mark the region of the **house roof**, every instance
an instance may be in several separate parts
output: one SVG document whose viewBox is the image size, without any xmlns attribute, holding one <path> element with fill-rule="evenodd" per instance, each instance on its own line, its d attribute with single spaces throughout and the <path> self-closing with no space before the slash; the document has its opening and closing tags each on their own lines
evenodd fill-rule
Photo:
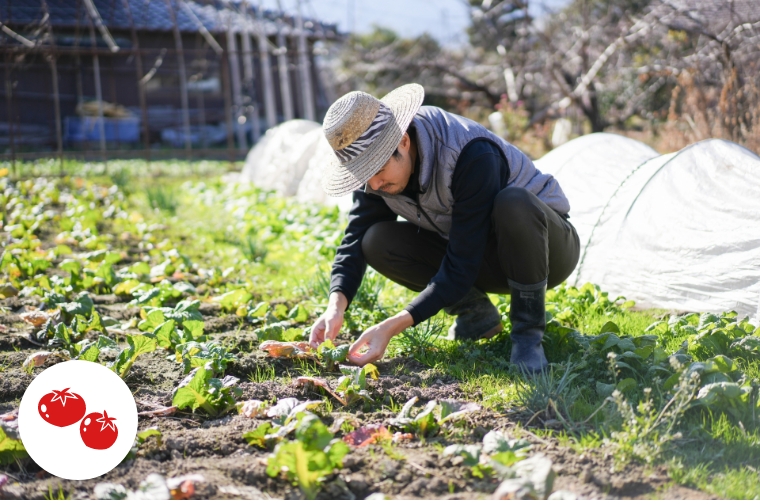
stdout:
<svg viewBox="0 0 760 504">
<path fill-rule="evenodd" d="M 295 31 L 295 21 L 293 17 L 268 10 L 260 11 L 246 2 L 213 0 L 169 0 L 180 30 L 184 32 L 198 32 L 200 23 L 211 33 L 241 32 L 247 28 L 254 32 L 260 26 L 269 35 L 275 34 L 280 27 L 287 32 Z M 136 29 L 142 31 L 173 31 L 173 17 L 166 0 L 92 0 L 105 26 L 110 30 L 130 30 L 133 22 Z M 0 22 L 13 26 L 39 25 L 44 17 L 43 1 L 47 2 L 51 25 L 55 28 L 74 28 L 77 24 L 88 27 L 89 21 L 84 0 L 0 0 Z M 310 37 L 336 38 L 338 34 L 336 25 L 323 23 L 312 19 L 304 19 L 304 28 Z"/>
</svg>

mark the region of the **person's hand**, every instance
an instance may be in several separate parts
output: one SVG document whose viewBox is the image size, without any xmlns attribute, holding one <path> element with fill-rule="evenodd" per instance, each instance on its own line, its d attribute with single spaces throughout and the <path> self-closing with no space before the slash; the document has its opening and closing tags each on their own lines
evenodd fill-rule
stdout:
<svg viewBox="0 0 760 504">
<path fill-rule="evenodd" d="M 402 311 L 401 313 L 367 329 L 350 347 L 347 358 L 352 363 L 356 365 L 362 366 L 368 363 L 377 361 L 382 358 L 389 342 L 392 337 L 398 334 L 413 324 L 412 316 L 406 311 Z"/>
<path fill-rule="evenodd" d="M 342 326 L 344 319 L 344 314 L 347 303 L 347 298 L 341 292 L 333 292 L 330 296 L 327 308 L 324 313 L 320 316 L 312 327 L 309 340 L 310 347 L 316 348 L 327 339 L 334 340 L 338 334 Z"/>
<path fill-rule="evenodd" d="M 382 323 L 371 327 L 362 333 L 362 335 L 350 346 L 347 358 L 352 363 L 356 365 L 362 366 L 368 363 L 376 361 L 382 358 L 390 340 L 394 335 L 387 326 Z M 366 348 L 366 353 L 360 352 Z"/>
</svg>

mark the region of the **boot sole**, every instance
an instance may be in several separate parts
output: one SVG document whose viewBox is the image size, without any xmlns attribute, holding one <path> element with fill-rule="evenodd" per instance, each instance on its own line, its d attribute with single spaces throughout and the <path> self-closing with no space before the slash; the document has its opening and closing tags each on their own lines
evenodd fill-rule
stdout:
<svg viewBox="0 0 760 504">
<path fill-rule="evenodd" d="M 478 338 L 476 339 L 490 339 L 495 336 L 499 334 L 503 329 L 503 326 L 500 322 L 499 324 L 488 331 L 482 335 Z"/>
<path fill-rule="evenodd" d="M 503 326 L 501 322 L 499 324 L 495 326 L 489 330 L 480 335 L 476 337 L 460 338 L 454 338 L 455 340 L 460 341 L 470 341 L 487 340 L 492 338 L 497 335 L 503 330 Z"/>
</svg>

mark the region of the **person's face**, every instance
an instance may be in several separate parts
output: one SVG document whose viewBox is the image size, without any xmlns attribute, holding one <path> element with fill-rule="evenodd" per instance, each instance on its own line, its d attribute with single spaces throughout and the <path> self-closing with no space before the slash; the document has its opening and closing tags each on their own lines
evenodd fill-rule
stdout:
<svg viewBox="0 0 760 504">
<path fill-rule="evenodd" d="M 376 191 L 380 191 L 390 195 L 395 195 L 400 193 L 404 190 L 408 183 L 413 170 L 413 160 L 411 152 L 411 142 L 408 133 L 405 133 L 398 147 L 399 156 L 392 156 L 385 164 L 373 177 L 368 180 L 368 184 L 371 189 Z"/>
</svg>

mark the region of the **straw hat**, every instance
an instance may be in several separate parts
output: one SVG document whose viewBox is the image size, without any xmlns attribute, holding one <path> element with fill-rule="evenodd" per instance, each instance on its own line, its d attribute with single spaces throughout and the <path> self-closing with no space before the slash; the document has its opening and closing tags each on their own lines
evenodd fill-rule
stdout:
<svg viewBox="0 0 760 504">
<path fill-rule="evenodd" d="M 328 110 L 323 123 L 323 131 L 336 156 L 325 170 L 322 180 L 322 187 L 327 195 L 337 197 L 348 194 L 362 186 L 381 169 L 396 149 L 413 118 L 421 106 L 424 96 L 424 88 L 415 83 L 402 86 L 390 92 L 380 100 L 364 92 L 351 92 L 338 99 Z"/>
</svg>

